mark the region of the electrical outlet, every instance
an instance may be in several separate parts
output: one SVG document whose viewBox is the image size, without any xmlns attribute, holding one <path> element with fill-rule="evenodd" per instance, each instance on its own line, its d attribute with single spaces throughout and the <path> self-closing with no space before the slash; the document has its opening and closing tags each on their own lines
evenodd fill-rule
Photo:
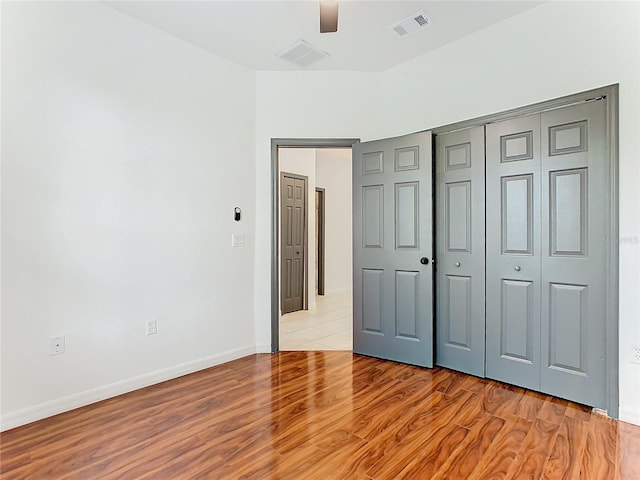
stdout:
<svg viewBox="0 0 640 480">
<path fill-rule="evenodd" d="M 631 362 L 636 364 L 640 364 L 640 346 L 637 345 L 632 348 L 632 351 Z"/>
<path fill-rule="evenodd" d="M 55 336 L 50 338 L 50 348 L 49 355 L 55 355 L 64 353 L 65 349 L 65 335 Z"/>
<path fill-rule="evenodd" d="M 146 323 L 146 331 L 147 335 L 154 335 L 158 333 L 158 328 L 157 321 L 155 320 L 148 320 Z"/>
</svg>

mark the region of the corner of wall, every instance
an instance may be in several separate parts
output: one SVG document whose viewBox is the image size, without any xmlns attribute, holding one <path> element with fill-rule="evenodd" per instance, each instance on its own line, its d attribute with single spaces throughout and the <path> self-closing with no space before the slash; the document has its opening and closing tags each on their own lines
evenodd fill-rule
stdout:
<svg viewBox="0 0 640 480">
<path fill-rule="evenodd" d="M 620 408 L 619 413 L 619 420 L 624 422 L 629 423 L 640 426 L 640 410 L 633 410 Z"/>
</svg>

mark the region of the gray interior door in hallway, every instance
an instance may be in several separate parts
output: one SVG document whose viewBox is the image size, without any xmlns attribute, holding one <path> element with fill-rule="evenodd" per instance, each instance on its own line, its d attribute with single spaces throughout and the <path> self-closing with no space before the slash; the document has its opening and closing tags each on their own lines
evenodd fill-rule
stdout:
<svg viewBox="0 0 640 480">
<path fill-rule="evenodd" d="M 304 309 L 304 301 L 306 266 L 306 223 L 307 181 L 306 177 L 283 172 L 280 180 L 281 194 L 281 307 L 282 314 Z"/>
</svg>

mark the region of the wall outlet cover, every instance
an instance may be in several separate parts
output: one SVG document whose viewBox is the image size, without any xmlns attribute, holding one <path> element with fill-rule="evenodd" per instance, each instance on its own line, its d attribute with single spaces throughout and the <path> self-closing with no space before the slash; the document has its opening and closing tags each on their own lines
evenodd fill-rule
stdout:
<svg viewBox="0 0 640 480">
<path fill-rule="evenodd" d="M 158 328 L 157 321 L 155 320 L 148 320 L 146 324 L 146 331 L 147 335 L 154 335 L 158 333 Z"/>
<path fill-rule="evenodd" d="M 640 346 L 636 345 L 638 346 L 634 346 L 632 351 L 631 362 L 636 364 L 640 364 Z"/>
</svg>

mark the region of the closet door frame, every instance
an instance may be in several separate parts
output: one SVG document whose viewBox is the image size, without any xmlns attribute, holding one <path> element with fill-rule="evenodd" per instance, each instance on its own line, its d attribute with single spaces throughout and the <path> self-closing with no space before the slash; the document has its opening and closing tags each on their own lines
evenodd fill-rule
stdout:
<svg viewBox="0 0 640 480">
<path fill-rule="evenodd" d="M 619 347 L 619 283 L 618 279 L 619 265 L 619 249 L 617 239 L 619 235 L 619 206 L 618 165 L 619 161 L 618 144 L 618 101 L 619 89 L 618 84 L 611 85 L 510 110 L 432 129 L 434 135 L 448 133 L 477 126 L 543 112 L 596 99 L 606 100 L 606 127 L 608 154 L 609 186 L 607 197 L 608 226 L 607 231 L 608 250 L 606 257 L 606 326 L 606 384 L 607 414 L 612 418 L 618 418 L 619 402 L 619 379 L 618 375 Z"/>
</svg>

